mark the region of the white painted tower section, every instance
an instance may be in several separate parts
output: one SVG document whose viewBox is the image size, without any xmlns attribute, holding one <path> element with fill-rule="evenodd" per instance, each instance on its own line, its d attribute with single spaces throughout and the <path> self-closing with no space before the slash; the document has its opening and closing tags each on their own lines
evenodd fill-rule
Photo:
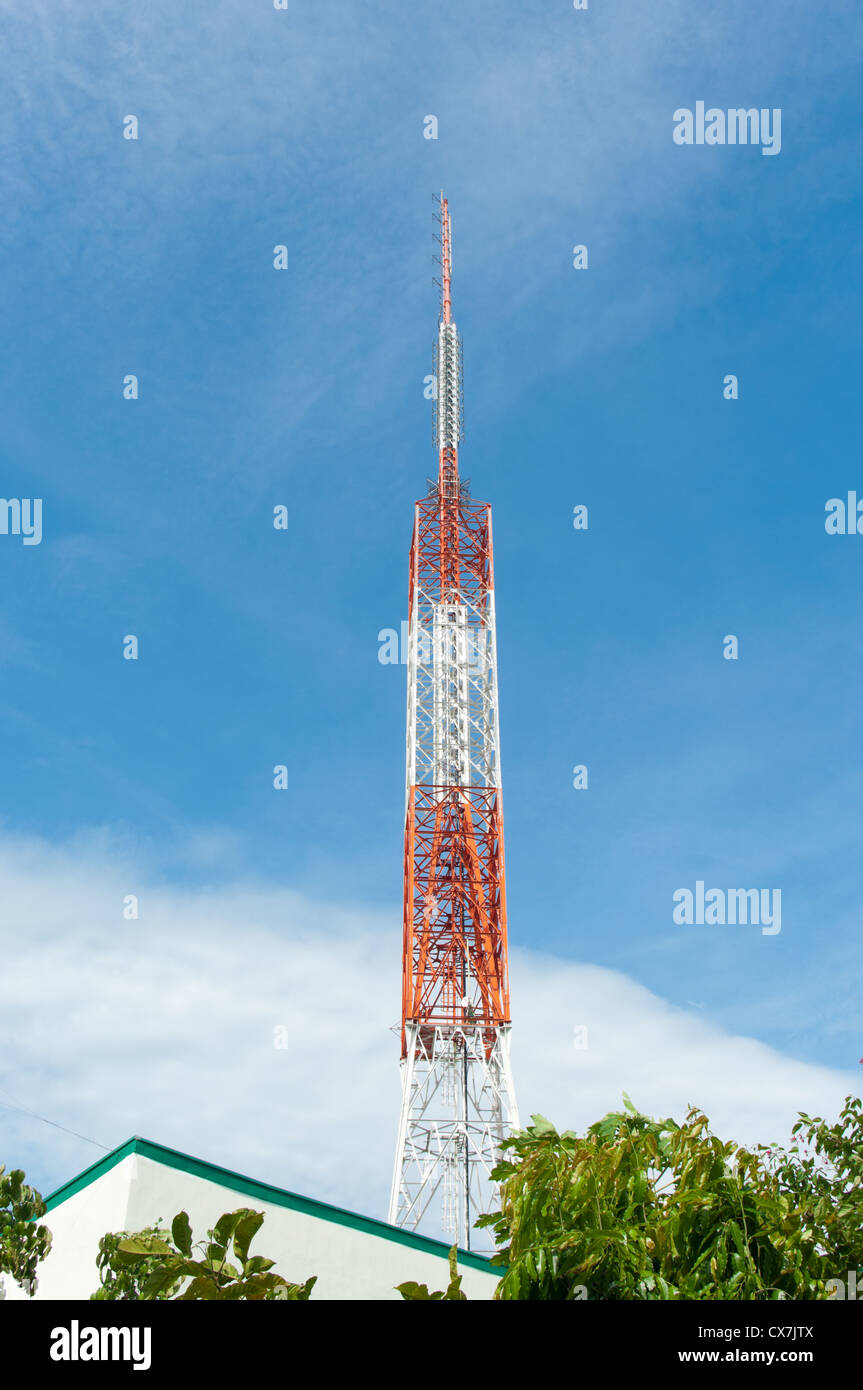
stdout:
<svg viewBox="0 0 863 1390">
<path fill-rule="evenodd" d="M 461 1006 L 466 1021 L 453 1027 L 406 1024 L 407 1054 L 402 1063 L 402 1095 L 389 1214 L 390 1223 L 414 1228 L 432 1219 L 463 1248 L 493 1249 L 491 1237 L 472 1229 L 478 1216 L 497 1206 L 497 1188 L 490 1178 L 504 1138 L 519 1126 L 510 1061 L 510 1026 L 471 1025 L 471 1014 L 481 1017 L 481 995 L 468 948 L 463 964 Z M 494 591 L 491 586 L 424 592 L 417 566 L 408 639 L 406 810 L 412 788 L 427 787 L 435 803 L 452 802 L 454 788 L 501 788 Z M 441 322 L 438 334 L 436 419 L 438 451 L 457 448 L 462 433 L 460 340 L 454 322 Z M 428 921 L 434 922 L 442 909 L 433 901 L 427 904 Z"/>
</svg>

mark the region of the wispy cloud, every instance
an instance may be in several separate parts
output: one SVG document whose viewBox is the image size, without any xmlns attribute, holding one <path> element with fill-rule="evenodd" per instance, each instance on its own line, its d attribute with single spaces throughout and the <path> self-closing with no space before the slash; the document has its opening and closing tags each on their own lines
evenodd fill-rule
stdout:
<svg viewBox="0 0 863 1390">
<path fill-rule="evenodd" d="M 5 838 L 0 845 L 3 881 L 0 1083 L 4 1096 L 109 1147 L 137 1133 L 296 1190 L 380 1215 L 385 1211 L 399 1092 L 396 1039 L 389 1030 L 398 1015 L 398 922 L 378 914 L 340 908 L 259 883 L 181 890 L 160 885 L 144 857 L 106 835 L 56 848 L 43 843 Z M 748 1037 L 734 1036 L 694 1010 L 676 1009 L 622 973 L 517 950 L 513 963 L 516 1080 L 523 1117 L 543 1112 L 561 1126 L 584 1126 L 618 1104 L 625 1089 L 641 1108 L 680 1116 L 691 1101 L 706 1109 L 720 1134 L 750 1141 L 786 1139 L 799 1108 L 832 1112 L 855 1083 L 854 1075 L 801 1063 Z M 14 1110 L 0 1109 L 1 1158 L 23 1165 L 45 1191 L 93 1161 L 99 1151 Z M 123 901 L 131 893 L 139 898 L 139 919 L 124 920 Z M 190 849 L 198 867 L 208 858 L 199 840 Z"/>
</svg>

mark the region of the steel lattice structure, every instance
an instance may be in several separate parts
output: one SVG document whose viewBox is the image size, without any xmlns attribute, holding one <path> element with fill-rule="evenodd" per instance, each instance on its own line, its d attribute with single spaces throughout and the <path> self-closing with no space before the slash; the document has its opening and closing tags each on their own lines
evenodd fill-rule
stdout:
<svg viewBox="0 0 863 1390">
<path fill-rule="evenodd" d="M 436 433 L 439 461 L 438 475 L 416 507 L 410 562 L 403 970 L 401 1043 L 402 1097 L 389 1218 L 393 1224 L 415 1227 L 434 1215 L 459 1245 L 469 1248 L 475 1218 L 491 1206 L 495 1193 L 490 1177 L 504 1136 L 519 1125 L 510 1066 L 510 1024 L 491 517 L 490 505 L 472 500 L 466 483 L 459 481 L 458 450 L 462 435 L 461 346 L 451 307 L 451 228 L 447 201 L 441 196 L 441 308 L 436 349 Z"/>
</svg>

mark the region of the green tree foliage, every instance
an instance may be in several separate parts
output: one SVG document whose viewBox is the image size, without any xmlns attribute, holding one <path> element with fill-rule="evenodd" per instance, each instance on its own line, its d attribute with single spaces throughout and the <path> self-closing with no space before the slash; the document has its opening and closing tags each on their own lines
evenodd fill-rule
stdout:
<svg viewBox="0 0 863 1390">
<path fill-rule="evenodd" d="M 144 1297 L 143 1288 L 159 1260 L 158 1255 L 135 1259 L 119 1252 L 120 1243 L 129 1238 L 129 1232 L 106 1233 L 100 1241 L 97 1262 L 100 1278 L 100 1288 L 91 1295 L 91 1301 L 140 1300 Z M 146 1238 L 155 1237 L 166 1243 L 170 1238 L 170 1232 L 163 1228 L 160 1221 L 136 1234 Z M 169 1300 L 183 1281 L 178 1275 L 176 1282 L 151 1296 L 156 1299 Z"/>
<path fill-rule="evenodd" d="M 860 1109 L 852 1106 L 852 1122 L 828 1131 L 821 1121 L 802 1121 L 839 1166 L 848 1192 L 839 1202 L 835 1181 L 818 1176 L 789 1153 L 780 1163 L 766 1150 L 749 1151 L 711 1135 L 706 1116 L 692 1108 L 681 1126 L 671 1119 L 655 1120 L 639 1113 L 625 1096 L 626 1109 L 592 1125 L 583 1136 L 559 1132 L 543 1117 L 505 1143 L 505 1155 L 494 1174 L 501 1183 L 501 1209 L 476 1223 L 493 1228 L 499 1251 L 494 1263 L 508 1266 L 494 1297 L 501 1299 L 544 1300 L 589 1299 L 643 1300 L 648 1299 L 746 1300 L 827 1298 L 826 1279 L 847 1271 L 846 1255 L 860 1238 Z"/>
<path fill-rule="evenodd" d="M 7 1272 L 32 1298 L 37 1286 L 36 1269 L 51 1249 L 52 1235 L 48 1228 L 35 1222 L 46 1213 L 45 1204 L 39 1192 L 24 1183 L 24 1171 L 14 1170 L 6 1175 L 5 1166 L 0 1166 L 0 1276 Z"/>
<path fill-rule="evenodd" d="M 773 1165 L 780 1182 L 794 1199 L 806 1222 L 817 1234 L 818 1242 L 833 1275 L 844 1280 L 851 1271 L 857 1272 L 858 1287 L 863 1286 L 863 1101 L 858 1097 L 847 1096 L 836 1124 L 830 1125 L 820 1117 L 811 1118 L 803 1112 L 793 1130 L 796 1141 L 789 1151 L 765 1151 L 774 1161 Z"/>
<path fill-rule="evenodd" d="M 442 1291 L 429 1292 L 427 1285 L 421 1285 L 413 1281 L 408 1281 L 395 1287 L 405 1301 L 467 1301 L 466 1296 L 461 1290 L 462 1276 L 458 1275 L 457 1268 L 457 1245 L 453 1245 L 449 1252 L 449 1261 L 450 1281 L 446 1290 Z"/>
<path fill-rule="evenodd" d="M 307 1301 L 317 1279 L 313 1276 L 301 1284 L 291 1283 L 272 1271 L 274 1261 L 258 1256 L 249 1256 L 249 1246 L 264 1220 L 264 1214 L 247 1208 L 241 1208 L 221 1216 L 213 1229 L 207 1232 L 208 1239 L 193 1246 L 192 1233 L 188 1215 L 183 1211 L 174 1218 L 169 1239 L 166 1233 L 143 1232 L 119 1238 L 113 1260 L 119 1269 L 147 1263 L 147 1275 L 141 1281 L 139 1297 L 143 1300 L 166 1298 L 182 1301 L 218 1300 L 231 1301 Z"/>
</svg>

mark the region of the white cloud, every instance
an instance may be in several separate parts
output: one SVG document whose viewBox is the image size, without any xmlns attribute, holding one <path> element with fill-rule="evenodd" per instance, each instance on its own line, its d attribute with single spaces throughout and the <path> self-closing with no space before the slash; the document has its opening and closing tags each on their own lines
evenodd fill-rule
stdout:
<svg viewBox="0 0 863 1390">
<path fill-rule="evenodd" d="M 374 1214 L 385 1212 L 398 1098 L 397 1043 L 389 1028 L 398 1016 L 400 928 L 395 916 L 347 910 L 259 884 L 183 889 L 165 887 L 102 834 L 59 849 L 34 840 L 0 840 L 4 906 L 0 943 L 0 1087 L 22 1105 L 112 1147 L 135 1133 L 277 1184 Z M 681 1116 L 690 1100 L 705 1109 L 722 1137 L 769 1141 L 787 1137 L 798 1108 L 834 1112 L 857 1077 L 796 1061 L 752 1039 L 732 1036 L 700 1016 L 670 1006 L 623 974 L 520 950 L 513 958 L 515 1075 L 523 1118 L 541 1111 L 562 1127 L 581 1127 L 618 1105 L 625 1089 L 643 1109 Z M 46 1191 L 99 1157 L 96 1149 L 14 1111 L 3 1110 L 0 1160 L 25 1167 L 34 1182 Z M 121 901 L 129 892 L 139 895 L 140 918 L 124 921 Z M 587 1048 L 574 1047 L 575 1026 L 587 1025 Z M 288 1049 L 274 1048 L 274 1029 L 287 1028 Z"/>
</svg>

